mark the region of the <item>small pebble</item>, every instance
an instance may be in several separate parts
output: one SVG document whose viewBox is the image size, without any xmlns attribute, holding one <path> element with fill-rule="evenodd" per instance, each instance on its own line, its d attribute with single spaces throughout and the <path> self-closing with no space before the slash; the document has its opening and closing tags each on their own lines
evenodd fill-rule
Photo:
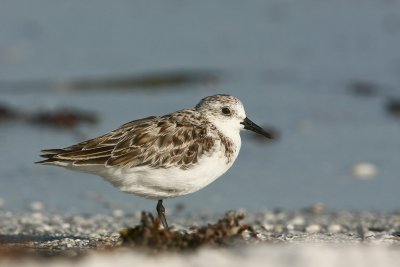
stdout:
<svg viewBox="0 0 400 267">
<path fill-rule="evenodd" d="M 241 235 L 244 239 L 245 240 L 250 240 L 252 236 L 252 233 L 248 230 L 247 229 L 245 230 L 241 233 Z"/>
<path fill-rule="evenodd" d="M 284 230 L 284 226 L 281 224 L 277 224 L 276 226 L 275 224 L 274 231 L 278 233 L 282 233 Z"/>
<path fill-rule="evenodd" d="M 264 220 L 268 221 L 272 221 L 276 219 L 276 217 L 274 213 L 270 212 L 266 212 L 263 217 L 264 217 Z"/>
<path fill-rule="evenodd" d="M 304 218 L 300 216 L 297 216 L 291 220 L 291 223 L 295 225 L 304 225 L 305 221 L 305 219 Z"/>
<path fill-rule="evenodd" d="M 310 224 L 312 225 L 308 225 L 306 228 L 306 232 L 309 233 L 316 233 L 320 232 L 321 228 L 321 226 L 317 224 Z"/>
<path fill-rule="evenodd" d="M 46 225 L 42 225 L 42 227 L 43 231 L 48 232 L 50 232 L 54 230 L 54 228 L 52 226 L 48 225 L 44 224 Z"/>
<path fill-rule="evenodd" d="M 117 209 L 115 210 L 113 210 L 112 214 L 114 218 L 122 218 L 125 214 L 123 210 Z"/>
<path fill-rule="evenodd" d="M 320 214 L 324 212 L 325 210 L 325 206 L 324 204 L 319 202 L 320 203 L 316 203 L 312 205 L 309 209 L 310 212 L 314 214 Z"/>
<path fill-rule="evenodd" d="M 358 163 L 353 166 L 352 169 L 352 174 L 356 179 L 361 180 L 368 180 L 373 178 L 377 173 L 377 168 L 374 164 L 365 162 L 361 162 L 363 163 Z"/>
<path fill-rule="evenodd" d="M 72 218 L 72 222 L 75 224 L 80 225 L 87 225 L 89 223 L 84 217 L 80 216 L 75 216 Z"/>
<path fill-rule="evenodd" d="M 42 221 L 44 219 L 44 215 L 40 212 L 33 212 L 32 214 L 32 218 L 36 220 L 34 221 Z"/>
<path fill-rule="evenodd" d="M 295 228 L 295 226 L 294 225 L 289 223 L 289 224 L 286 225 L 287 230 L 289 231 L 293 231 Z"/>
<path fill-rule="evenodd" d="M 30 209 L 33 211 L 42 211 L 44 207 L 43 203 L 39 201 L 35 201 L 35 202 L 30 203 Z"/>
<path fill-rule="evenodd" d="M 375 233 L 371 231 L 368 231 L 364 233 L 364 238 L 370 238 L 375 237 Z"/>
<path fill-rule="evenodd" d="M 274 225 L 273 224 L 265 223 L 261 226 L 267 231 L 273 231 L 274 227 Z"/>
<path fill-rule="evenodd" d="M 64 223 L 60 226 L 65 229 L 69 229 L 70 228 L 70 224 L 68 223 Z"/>
<path fill-rule="evenodd" d="M 331 224 L 330 226 L 329 224 L 328 231 L 330 233 L 337 233 L 341 232 L 342 228 L 340 224 Z"/>
</svg>

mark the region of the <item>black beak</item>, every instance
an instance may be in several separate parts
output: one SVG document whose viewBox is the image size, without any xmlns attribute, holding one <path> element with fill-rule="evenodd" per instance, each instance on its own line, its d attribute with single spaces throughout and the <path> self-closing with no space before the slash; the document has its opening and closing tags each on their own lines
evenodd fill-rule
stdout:
<svg viewBox="0 0 400 267">
<path fill-rule="evenodd" d="M 244 129 L 250 130 L 254 132 L 262 135 L 270 139 L 272 139 L 272 135 L 271 134 L 267 132 L 259 126 L 246 117 L 243 122 L 240 123 L 244 125 Z"/>
</svg>

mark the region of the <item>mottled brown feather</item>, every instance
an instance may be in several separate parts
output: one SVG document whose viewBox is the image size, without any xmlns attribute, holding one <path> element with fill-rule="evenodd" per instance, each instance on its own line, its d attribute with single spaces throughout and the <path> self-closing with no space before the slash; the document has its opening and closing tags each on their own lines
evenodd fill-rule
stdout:
<svg viewBox="0 0 400 267">
<path fill-rule="evenodd" d="M 160 117 L 153 116 L 138 120 L 129 122 L 110 132 L 102 136 L 82 142 L 72 146 L 60 149 L 43 150 L 43 157 L 48 159 L 39 162 L 49 164 L 60 162 L 72 162 L 75 166 L 86 165 L 100 165 L 126 167 L 137 167 L 147 165 L 156 168 L 161 168 L 178 167 L 186 169 L 198 162 L 199 158 L 206 155 L 211 154 L 216 147 L 216 142 L 221 141 L 229 162 L 234 151 L 234 144 L 227 138 L 223 137 L 221 133 L 197 111 L 193 109 L 186 109 L 167 115 Z"/>
</svg>

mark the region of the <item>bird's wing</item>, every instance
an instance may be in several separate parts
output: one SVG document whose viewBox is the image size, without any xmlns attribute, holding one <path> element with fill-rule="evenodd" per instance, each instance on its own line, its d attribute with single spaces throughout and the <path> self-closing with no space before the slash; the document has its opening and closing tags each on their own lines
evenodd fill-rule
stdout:
<svg viewBox="0 0 400 267">
<path fill-rule="evenodd" d="M 77 166 L 99 165 L 127 167 L 150 166 L 156 168 L 166 168 L 175 166 L 183 168 L 187 168 L 191 165 L 197 162 L 198 158 L 212 149 L 214 145 L 214 139 L 208 134 L 210 130 L 210 125 L 205 121 L 193 120 L 192 110 L 187 110 L 160 117 L 150 117 L 143 119 L 130 122 L 102 136 L 82 142 L 72 146 L 60 149 L 43 150 L 43 157 L 48 158 L 38 163 L 53 164 L 61 162 L 67 162 Z"/>
</svg>

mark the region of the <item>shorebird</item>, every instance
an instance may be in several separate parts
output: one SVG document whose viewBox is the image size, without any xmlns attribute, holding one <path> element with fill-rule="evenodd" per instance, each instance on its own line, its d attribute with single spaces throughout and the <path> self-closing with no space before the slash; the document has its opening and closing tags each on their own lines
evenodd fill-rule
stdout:
<svg viewBox="0 0 400 267">
<path fill-rule="evenodd" d="M 164 228 L 168 228 L 163 201 L 165 199 L 193 193 L 203 188 L 225 173 L 232 165 L 237 158 L 241 145 L 241 140 L 239 132 L 243 129 L 251 130 L 270 139 L 272 135 L 247 118 L 243 105 L 238 98 L 228 95 L 219 94 L 203 98 L 194 108 L 180 110 L 167 115 L 159 116 L 153 116 L 129 122 L 106 134 L 74 145 L 59 149 L 50 149 L 42 150 L 44 160 L 36 163 L 59 166 L 78 171 L 99 175 L 122 191 L 158 201 L 156 209 L 160 220 Z"/>
</svg>

